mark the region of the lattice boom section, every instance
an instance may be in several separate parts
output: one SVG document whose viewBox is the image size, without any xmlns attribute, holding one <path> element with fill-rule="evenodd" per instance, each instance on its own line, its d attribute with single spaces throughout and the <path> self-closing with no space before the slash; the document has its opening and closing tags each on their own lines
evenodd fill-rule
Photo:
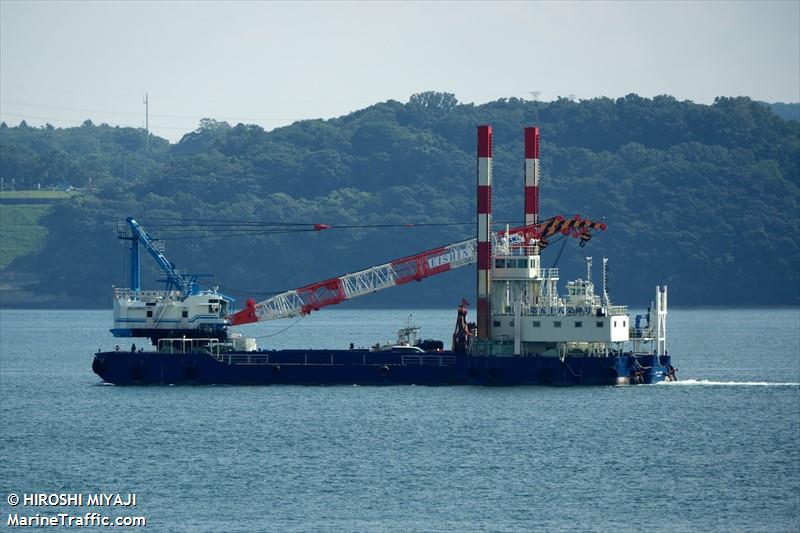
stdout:
<svg viewBox="0 0 800 533">
<path fill-rule="evenodd" d="M 463 241 L 360 271 L 314 284 L 274 296 L 256 305 L 257 321 L 292 317 L 307 314 L 320 308 L 411 281 L 420 280 L 433 275 L 474 263 L 477 259 L 477 247 L 475 238 Z"/>
<path fill-rule="evenodd" d="M 477 262 L 477 243 L 475 238 L 463 241 L 395 261 L 392 264 L 397 275 L 395 283 L 400 284 L 423 279 L 429 276 L 471 264 Z"/>
<path fill-rule="evenodd" d="M 344 294 L 344 299 L 348 299 L 412 281 L 417 281 L 436 274 L 471 264 L 476 261 L 476 247 L 475 238 L 464 241 L 374 267 L 338 278 L 342 283 Z"/>
<path fill-rule="evenodd" d="M 385 264 L 355 273 L 346 275 L 341 278 L 342 283 L 346 299 L 349 299 L 381 290 L 396 285 L 396 272 L 391 264 Z"/>
<path fill-rule="evenodd" d="M 232 324 L 237 325 L 257 321 L 300 316 L 349 299 L 412 281 L 418 281 L 433 275 L 472 264 L 477 262 L 477 240 L 472 238 L 360 271 L 313 284 L 274 296 L 257 304 L 253 301 L 248 301 L 248 307 L 232 316 Z M 531 239 L 539 239 L 560 233 L 575 237 L 588 235 L 593 231 L 606 229 L 603 222 L 593 222 L 576 215 L 572 220 L 559 216 L 540 224 L 510 229 L 508 236 L 504 230 L 490 235 L 495 248 L 501 239 L 508 237 L 508 244 L 513 248 L 525 246 Z"/>
<path fill-rule="evenodd" d="M 259 303 L 256 307 L 257 320 L 266 320 L 299 316 L 302 314 L 302 301 L 300 296 L 297 291 L 292 290 L 272 297 Z"/>
</svg>

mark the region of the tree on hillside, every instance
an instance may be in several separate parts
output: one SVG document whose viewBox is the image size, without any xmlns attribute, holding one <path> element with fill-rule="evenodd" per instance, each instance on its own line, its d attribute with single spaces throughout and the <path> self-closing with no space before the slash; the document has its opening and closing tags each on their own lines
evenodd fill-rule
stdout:
<svg viewBox="0 0 800 533">
<path fill-rule="evenodd" d="M 119 280 L 107 261 L 114 244 L 113 221 L 133 214 L 146 223 L 157 218 L 320 223 L 360 226 L 429 222 L 474 221 L 475 185 L 475 124 L 494 125 L 494 210 L 497 221 L 519 222 L 522 206 L 522 127 L 533 124 L 541 126 L 542 215 L 577 213 L 606 221 L 609 229 L 591 242 L 588 249 L 565 251 L 558 265 L 568 275 L 582 275 L 581 257 L 587 253 L 612 257 L 614 264 L 614 299 L 644 305 L 655 283 L 669 283 L 678 304 L 800 304 L 800 122 L 780 119 L 768 107 L 744 97 L 718 99 L 710 107 L 664 95 L 650 99 L 631 94 L 624 97 L 546 102 L 509 98 L 478 105 L 459 103 L 453 94 L 429 91 L 413 95 L 407 103 L 386 101 L 331 120 L 306 120 L 268 132 L 256 125 L 230 124 L 208 118 L 174 145 L 152 136 L 149 153 L 143 150 L 143 130 L 86 124 L 77 128 L 5 127 L 0 135 L 0 177 L 25 187 L 73 182 L 94 190 L 64 201 L 46 217 L 50 235 L 42 252 L 12 262 L 7 272 L 27 272 L 42 279 L 41 291 L 55 285 L 45 280 L 60 279 L 65 301 L 90 294 L 94 305 L 105 305 L 106 288 Z M 209 224 L 208 232 L 170 242 L 170 257 L 182 265 L 214 273 L 231 286 L 273 290 L 299 285 L 464 238 L 473 231 L 472 226 L 382 229 L 363 227 L 341 232 L 224 234 Z M 375 299 L 387 302 L 448 303 L 454 292 L 467 296 L 473 287 L 465 277 L 454 276 L 438 284 L 409 287 Z M 93 228 L 89 238 L 74 238 L 75 220 Z M 549 267 L 557 252 L 547 251 L 544 261 Z M 78 255 L 82 262 L 64 260 Z"/>
</svg>

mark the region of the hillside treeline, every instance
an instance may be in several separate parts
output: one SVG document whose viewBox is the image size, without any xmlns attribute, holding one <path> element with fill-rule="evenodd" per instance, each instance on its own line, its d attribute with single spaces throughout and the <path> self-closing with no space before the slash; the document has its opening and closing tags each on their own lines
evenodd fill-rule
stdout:
<svg viewBox="0 0 800 533">
<path fill-rule="evenodd" d="M 522 127 L 535 124 L 541 128 L 542 214 L 583 215 L 607 223 L 608 229 L 582 249 L 574 242 L 556 243 L 546 250 L 544 264 L 560 266 L 563 277 L 581 277 L 585 255 L 609 256 L 612 300 L 646 306 L 657 283 L 670 285 L 672 306 L 800 304 L 800 208 L 800 122 L 780 118 L 767 107 L 748 98 L 719 98 L 710 106 L 665 96 L 542 102 L 511 98 L 478 105 L 459 103 L 452 94 L 430 92 L 413 95 L 408 102 L 386 101 L 332 120 L 306 120 L 268 132 L 258 126 L 206 120 L 175 144 L 151 135 L 145 151 L 144 131 L 86 123 L 75 128 L 0 126 L 0 171 L 6 190 L 74 186 L 83 192 L 56 204 L 43 221 L 49 232 L 43 250 L 14 260 L 4 274 L 28 273 L 35 293 L 51 296 L 50 305 L 109 307 L 111 285 L 124 285 L 124 245 L 116 240 L 115 221 L 134 215 L 154 236 L 164 235 L 169 257 L 180 267 L 216 275 L 210 280 L 238 297 L 291 288 L 458 240 L 475 232 L 471 225 L 386 228 L 379 225 L 474 221 L 476 124 L 494 126 L 494 211 L 498 229 L 522 220 Z M 474 271 L 466 270 L 361 299 L 362 305 L 449 306 L 474 294 Z M 240 232 L 235 222 L 320 223 L 363 227 L 319 232 Z M 180 233 L 172 220 L 193 224 Z M 151 280 L 158 276 L 149 266 L 142 279 Z"/>
</svg>

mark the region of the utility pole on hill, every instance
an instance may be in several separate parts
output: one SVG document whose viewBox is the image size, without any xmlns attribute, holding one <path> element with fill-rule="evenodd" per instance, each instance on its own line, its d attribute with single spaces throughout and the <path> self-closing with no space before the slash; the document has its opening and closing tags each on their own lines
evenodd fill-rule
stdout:
<svg viewBox="0 0 800 533">
<path fill-rule="evenodd" d="M 148 93 L 145 93 L 145 97 L 143 102 L 145 105 L 146 114 L 145 119 L 145 152 L 147 153 L 149 150 L 149 100 Z"/>
</svg>

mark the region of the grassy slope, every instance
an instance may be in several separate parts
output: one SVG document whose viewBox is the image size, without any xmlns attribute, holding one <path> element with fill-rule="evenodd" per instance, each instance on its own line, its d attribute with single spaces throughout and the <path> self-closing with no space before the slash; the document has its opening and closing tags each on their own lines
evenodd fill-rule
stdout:
<svg viewBox="0 0 800 533">
<path fill-rule="evenodd" d="M 30 204 L 35 204 L 37 200 L 54 200 L 68 198 L 79 193 L 76 191 L 61 191 L 39 190 L 33 190 L 29 191 L 4 191 L 0 192 L 0 201 L 5 199 L 14 200 L 31 200 Z"/>
<path fill-rule="evenodd" d="M 39 251 L 44 244 L 48 230 L 38 222 L 50 209 L 53 203 L 79 194 L 79 191 L 25 190 L 20 191 L 0 191 L 0 270 L 5 269 L 15 258 Z"/>
<path fill-rule="evenodd" d="M 48 205 L 16 204 L 14 205 L 0 205 L 0 270 L 4 269 L 17 257 L 38 251 L 44 243 L 47 235 L 47 229 L 39 224 L 39 219 L 52 207 Z"/>
</svg>

